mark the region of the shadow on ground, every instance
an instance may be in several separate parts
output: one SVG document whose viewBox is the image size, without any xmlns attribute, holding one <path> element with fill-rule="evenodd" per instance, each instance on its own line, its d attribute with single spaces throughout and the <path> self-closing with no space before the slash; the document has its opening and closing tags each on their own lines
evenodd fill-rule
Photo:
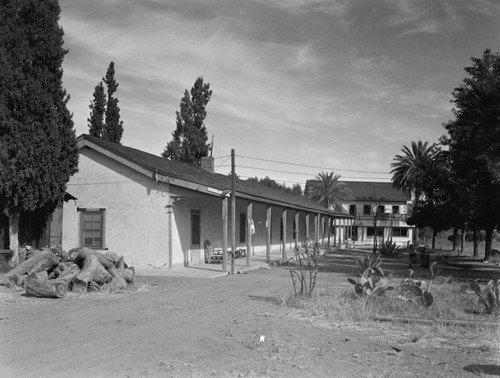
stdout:
<svg viewBox="0 0 500 378">
<path fill-rule="evenodd" d="M 339 250 L 332 253 L 329 253 L 322 257 L 319 266 L 319 272 L 324 273 L 331 273 L 342 274 L 349 277 L 358 275 L 355 259 L 366 255 L 370 255 L 371 252 L 360 250 L 351 249 L 349 250 Z M 408 266 L 409 264 L 408 255 L 404 254 L 395 258 L 383 257 L 382 268 L 386 276 L 392 273 L 393 277 L 398 278 L 408 278 L 410 273 Z M 425 279 L 429 278 L 429 270 L 418 266 L 413 265 L 412 269 L 416 277 Z"/>
<path fill-rule="evenodd" d="M 480 374 L 496 376 L 500 376 L 500 366 L 498 365 L 492 365 L 476 364 L 472 364 L 464 367 L 464 370 L 475 374 Z"/>
</svg>

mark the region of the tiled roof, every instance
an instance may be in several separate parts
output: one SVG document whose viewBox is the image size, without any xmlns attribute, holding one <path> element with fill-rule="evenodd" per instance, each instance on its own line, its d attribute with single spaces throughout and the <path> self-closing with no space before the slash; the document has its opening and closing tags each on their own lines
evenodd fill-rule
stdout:
<svg viewBox="0 0 500 378">
<path fill-rule="evenodd" d="M 405 202 L 410 200 L 410 197 L 401 191 L 393 187 L 392 182 L 371 182 L 349 181 L 343 181 L 352 194 L 352 199 L 358 201 L 367 200 L 374 201 L 372 200 L 391 202 Z"/>
<path fill-rule="evenodd" d="M 178 162 L 173 161 L 133 148 L 103 140 L 86 134 L 82 134 L 77 138 L 80 142 L 85 140 L 103 148 L 111 153 L 139 166 L 144 169 L 151 171 L 151 178 L 156 171 L 159 174 L 224 191 L 231 188 L 231 178 L 230 176 L 209 172 L 201 168 Z M 235 186 L 237 197 L 250 198 L 256 201 L 266 203 L 271 203 L 297 209 L 313 212 L 319 212 L 324 214 L 350 216 L 344 213 L 330 211 L 321 205 L 303 196 L 283 192 L 258 183 L 236 179 Z"/>
</svg>

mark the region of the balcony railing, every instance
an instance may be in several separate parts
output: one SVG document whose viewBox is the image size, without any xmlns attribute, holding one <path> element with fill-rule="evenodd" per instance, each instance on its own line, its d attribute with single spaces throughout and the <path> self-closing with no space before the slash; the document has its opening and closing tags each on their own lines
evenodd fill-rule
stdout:
<svg viewBox="0 0 500 378">
<path fill-rule="evenodd" d="M 387 220 L 388 221 L 407 221 L 409 215 L 405 214 L 392 214 L 382 213 L 377 215 L 377 219 L 383 221 Z M 355 214 L 355 219 L 362 220 L 373 220 L 374 216 L 370 214 L 357 214 L 356 216 Z"/>
</svg>

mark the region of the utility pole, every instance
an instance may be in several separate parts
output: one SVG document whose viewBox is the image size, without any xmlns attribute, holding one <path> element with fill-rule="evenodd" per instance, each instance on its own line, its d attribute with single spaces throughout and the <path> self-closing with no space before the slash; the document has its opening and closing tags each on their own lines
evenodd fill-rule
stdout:
<svg viewBox="0 0 500 378">
<path fill-rule="evenodd" d="M 234 149 L 231 149 L 231 275 L 235 275 L 235 264 L 236 242 L 236 206 L 235 185 L 235 175 L 236 177 L 235 168 L 235 153 Z"/>
</svg>

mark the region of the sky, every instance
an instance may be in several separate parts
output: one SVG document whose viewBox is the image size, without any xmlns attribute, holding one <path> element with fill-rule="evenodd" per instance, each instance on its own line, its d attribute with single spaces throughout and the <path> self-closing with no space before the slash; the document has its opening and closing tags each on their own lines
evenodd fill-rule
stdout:
<svg viewBox="0 0 500 378">
<path fill-rule="evenodd" d="M 451 93 L 465 78 L 464 67 L 471 65 L 471 57 L 481 57 L 485 49 L 500 51 L 500 2 L 496 0 L 137 0 L 60 0 L 65 46 L 69 51 L 63 64 L 63 84 L 71 98 L 68 106 L 73 115 L 76 134 L 88 133 L 89 106 L 95 87 L 105 74 L 110 62 L 115 62 L 115 77 L 120 86 L 116 93 L 124 126 L 121 144 L 159 155 L 171 139 L 182 96 L 201 75 L 213 91 L 205 119 L 209 140 L 214 137 L 215 172 L 229 174 L 231 149 L 235 150 L 236 173 L 242 178 L 267 176 L 288 186 L 304 183 L 321 172 L 340 173 L 342 180 L 371 181 L 390 181 L 390 164 L 403 146 L 417 140 L 436 142 L 445 131 L 441 124 L 453 118 Z"/>
</svg>

